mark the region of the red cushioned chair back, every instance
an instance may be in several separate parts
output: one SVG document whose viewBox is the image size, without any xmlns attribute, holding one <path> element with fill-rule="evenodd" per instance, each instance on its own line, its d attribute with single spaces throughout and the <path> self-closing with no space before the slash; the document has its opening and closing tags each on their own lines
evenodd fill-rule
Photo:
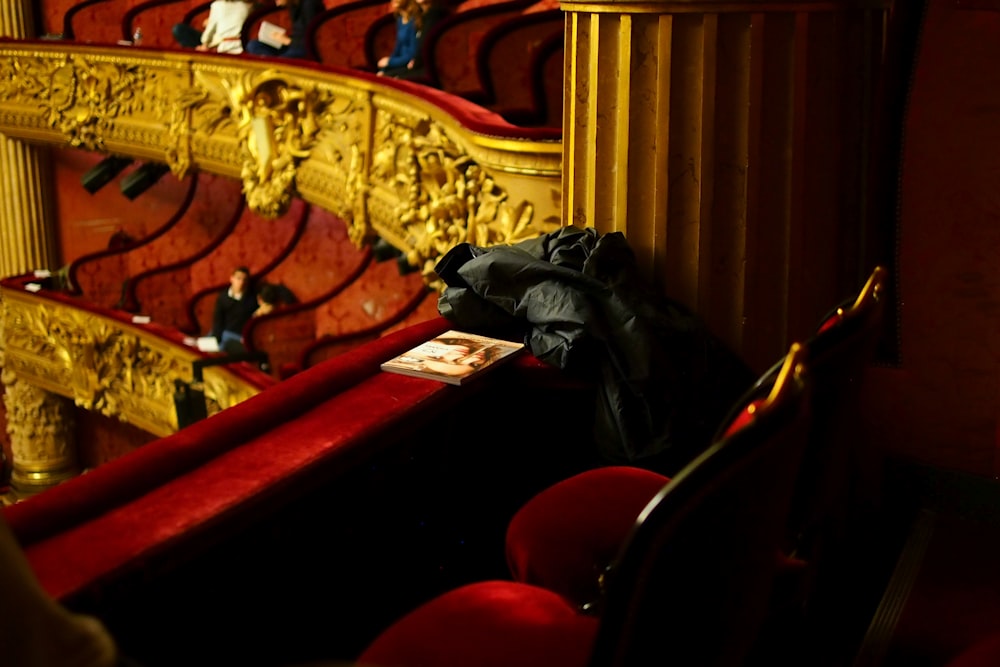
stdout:
<svg viewBox="0 0 1000 667">
<path fill-rule="evenodd" d="M 779 550 L 787 520 L 794 483 L 806 442 L 809 424 L 808 371 L 800 345 L 793 345 L 763 402 L 758 392 L 748 396 L 738 425 L 674 477 L 643 511 L 621 552 L 605 575 L 605 593 L 600 610 L 601 622 L 590 666 L 662 664 L 674 667 L 711 667 L 742 664 L 766 613 Z"/>
</svg>

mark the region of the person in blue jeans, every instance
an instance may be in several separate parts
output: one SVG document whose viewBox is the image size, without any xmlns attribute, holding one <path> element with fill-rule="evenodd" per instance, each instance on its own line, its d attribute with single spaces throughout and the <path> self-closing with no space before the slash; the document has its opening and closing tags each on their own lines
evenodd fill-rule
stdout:
<svg viewBox="0 0 1000 667">
<path fill-rule="evenodd" d="M 218 294 L 213 313 L 213 321 L 211 333 L 218 341 L 220 349 L 224 351 L 243 351 L 242 331 L 258 306 L 256 295 L 250 284 L 250 274 L 247 267 L 241 266 L 234 269 L 230 277 L 230 287 Z"/>
<path fill-rule="evenodd" d="M 249 40 L 245 48 L 245 53 L 258 56 L 275 56 L 287 58 L 309 58 L 309 53 L 306 44 L 307 29 L 311 21 L 325 9 L 323 0 L 275 0 L 275 5 L 281 7 L 287 7 L 291 20 L 291 28 L 283 37 L 283 46 L 275 47 L 264 43 L 257 39 Z"/>
</svg>

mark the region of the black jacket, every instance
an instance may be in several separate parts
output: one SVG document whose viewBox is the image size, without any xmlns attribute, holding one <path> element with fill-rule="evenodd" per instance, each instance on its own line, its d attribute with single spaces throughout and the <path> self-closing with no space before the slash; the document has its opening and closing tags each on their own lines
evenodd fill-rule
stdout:
<svg viewBox="0 0 1000 667">
<path fill-rule="evenodd" d="M 610 463 L 642 465 L 672 474 L 706 447 L 731 406 L 755 380 L 755 374 L 681 304 L 655 295 L 638 274 L 634 255 L 621 232 L 601 235 L 591 228 L 562 227 L 555 232 L 513 245 L 483 248 L 461 243 L 440 260 L 435 270 L 447 286 L 439 299 L 439 312 L 459 326 L 474 330 L 521 329 L 532 353 L 541 360 L 578 375 L 590 377 L 598 383 L 595 437 L 599 455 Z"/>
<path fill-rule="evenodd" d="M 245 290 L 241 299 L 235 299 L 230 296 L 228 288 L 219 293 L 213 312 L 213 321 L 211 335 L 221 340 L 223 331 L 230 331 L 242 335 L 242 331 L 245 325 L 251 318 L 258 306 L 255 292 L 249 288 Z"/>
</svg>

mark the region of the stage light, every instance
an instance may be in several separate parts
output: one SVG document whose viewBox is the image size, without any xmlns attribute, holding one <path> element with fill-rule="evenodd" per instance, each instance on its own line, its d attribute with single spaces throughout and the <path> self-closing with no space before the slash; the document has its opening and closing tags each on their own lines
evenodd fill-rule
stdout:
<svg viewBox="0 0 1000 667">
<path fill-rule="evenodd" d="M 115 177 L 128 166 L 132 163 L 132 159 L 127 157 L 109 156 L 104 159 L 95 166 L 86 172 L 81 178 L 81 184 L 89 193 L 93 194 Z"/>
<path fill-rule="evenodd" d="M 167 165 L 159 163 L 145 163 L 139 167 L 134 171 L 122 179 L 120 186 L 122 194 L 131 200 L 133 200 L 157 182 L 170 169 Z"/>
</svg>

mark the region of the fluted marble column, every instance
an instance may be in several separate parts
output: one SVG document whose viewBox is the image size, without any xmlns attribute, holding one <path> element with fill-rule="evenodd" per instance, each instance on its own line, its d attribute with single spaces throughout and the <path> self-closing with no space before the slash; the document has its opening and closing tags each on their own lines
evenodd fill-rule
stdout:
<svg viewBox="0 0 1000 667">
<path fill-rule="evenodd" d="M 0 276 L 10 276 L 38 269 L 56 269 L 58 260 L 55 243 L 55 226 L 51 208 L 54 198 L 50 189 L 51 171 L 48 151 L 0 135 Z M 79 473 L 78 455 L 73 436 L 72 404 L 66 399 L 21 381 L 4 369 L 4 351 L 0 349 L 0 364 L 12 458 L 11 485 L 14 492 L 5 501 L 30 495 Z M 19 38 L 33 37 L 35 33 L 31 0 L 8 0 L 0 3 L 0 36 Z M 0 307 L 0 321 L 4 313 Z"/>
</svg>

